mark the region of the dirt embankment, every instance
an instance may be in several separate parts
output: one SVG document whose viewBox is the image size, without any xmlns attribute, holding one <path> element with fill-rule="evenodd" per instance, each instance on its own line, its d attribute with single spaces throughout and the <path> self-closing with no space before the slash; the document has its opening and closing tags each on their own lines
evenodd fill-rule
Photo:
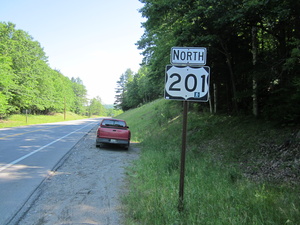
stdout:
<svg viewBox="0 0 300 225">
<path fill-rule="evenodd" d="M 252 157 L 250 153 L 247 160 L 240 163 L 241 168 L 244 172 L 245 176 L 252 180 L 259 181 L 261 180 L 274 182 L 279 183 L 292 184 L 298 186 L 300 182 L 300 131 L 291 134 L 289 139 L 288 139 L 283 143 L 278 145 L 271 142 L 264 141 L 259 144 L 259 151 L 252 155 Z"/>
<path fill-rule="evenodd" d="M 139 149 L 132 144 L 128 151 L 118 147 L 111 147 L 100 149 L 95 147 L 95 136 L 96 128 L 94 128 L 72 149 L 67 158 L 59 167 L 56 171 L 52 172 L 49 178 L 46 179 L 36 192 L 33 203 L 28 208 L 27 212 L 20 219 L 17 224 L 27 225 L 60 224 L 103 224 L 107 225 L 122 224 L 120 197 L 125 190 L 124 186 L 125 168 L 134 160 L 138 157 Z"/>
</svg>

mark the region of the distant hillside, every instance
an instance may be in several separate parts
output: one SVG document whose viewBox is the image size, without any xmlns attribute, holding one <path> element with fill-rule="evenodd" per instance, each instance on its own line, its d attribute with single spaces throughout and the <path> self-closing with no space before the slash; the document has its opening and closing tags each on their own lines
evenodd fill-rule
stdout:
<svg viewBox="0 0 300 225">
<path fill-rule="evenodd" d="M 114 107 L 114 105 L 112 104 L 108 104 L 103 106 L 107 109 L 113 109 Z"/>
</svg>

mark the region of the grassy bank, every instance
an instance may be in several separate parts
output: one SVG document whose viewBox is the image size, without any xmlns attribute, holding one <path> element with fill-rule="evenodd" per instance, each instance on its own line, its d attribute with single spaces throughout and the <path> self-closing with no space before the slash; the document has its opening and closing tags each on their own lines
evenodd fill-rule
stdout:
<svg viewBox="0 0 300 225">
<path fill-rule="evenodd" d="M 0 120 L 0 128 L 14 127 L 21 126 L 36 124 L 48 123 L 64 121 L 64 114 L 61 113 L 57 113 L 53 115 L 29 115 L 19 114 L 13 115 L 4 120 Z M 80 116 L 73 113 L 68 112 L 66 115 L 66 120 L 75 120 L 79 119 L 88 118 L 86 117 Z"/>
<path fill-rule="evenodd" d="M 140 108 L 126 112 L 118 117 L 127 120 L 132 132 L 133 140 L 139 142 L 142 148 L 141 156 L 128 171 L 128 186 L 129 191 L 123 199 L 125 205 L 127 220 L 127 224 L 242 224 L 299 224 L 300 218 L 299 163 L 299 140 L 292 136 L 290 129 L 278 129 L 270 124 L 254 120 L 250 118 L 240 118 L 224 116 L 215 116 L 208 114 L 198 114 L 189 109 L 188 122 L 188 143 L 186 159 L 184 211 L 179 213 L 177 209 L 178 201 L 180 157 L 181 146 L 182 110 L 180 103 L 172 101 L 158 100 Z M 287 139 L 291 141 L 289 147 L 283 147 Z"/>
</svg>

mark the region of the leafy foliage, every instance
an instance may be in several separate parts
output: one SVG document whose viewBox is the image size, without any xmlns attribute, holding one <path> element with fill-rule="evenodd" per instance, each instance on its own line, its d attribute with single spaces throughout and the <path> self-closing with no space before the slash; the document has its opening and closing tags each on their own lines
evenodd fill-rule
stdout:
<svg viewBox="0 0 300 225">
<path fill-rule="evenodd" d="M 16 30 L 14 23 L 0 23 L 0 118 L 9 114 L 21 112 L 26 109 L 32 113 L 43 114 L 48 114 L 52 112 L 62 112 L 65 110 L 77 113 L 82 115 L 86 113 L 87 101 L 87 91 L 81 79 L 79 78 L 69 78 L 60 73 L 60 71 L 51 69 L 47 62 L 47 58 L 43 49 L 38 42 L 34 40 L 29 34 L 22 30 Z"/>
<path fill-rule="evenodd" d="M 150 98 L 154 99 L 162 96 L 164 87 L 165 67 L 169 62 L 169 54 L 172 46 L 208 47 L 208 60 L 207 65 L 211 67 L 211 84 L 217 88 L 217 95 L 211 95 L 213 101 L 218 101 L 218 111 L 222 112 L 251 114 L 254 103 L 254 92 L 257 100 L 258 114 L 263 118 L 288 122 L 299 121 L 300 109 L 299 105 L 300 99 L 298 82 L 300 67 L 299 47 L 300 41 L 300 33 L 299 29 L 300 23 L 300 3 L 290 0 L 259 1 L 255 0 L 226 0 L 222 1 L 208 0 L 139 0 L 145 5 L 139 10 L 143 17 L 147 19 L 142 25 L 146 31 L 137 43 L 139 49 L 143 50 L 144 59 L 143 66 L 148 83 L 152 88 Z M 140 104 L 143 104 L 144 100 L 140 98 L 135 100 L 134 104 L 128 104 L 129 109 Z M 133 82 L 129 87 L 138 90 L 143 83 Z M 253 82 L 257 82 L 257 86 L 253 87 Z M 142 75 L 138 72 L 137 78 Z"/>
<path fill-rule="evenodd" d="M 143 66 L 139 69 L 138 73 L 134 74 L 130 69 L 126 70 L 124 74 L 123 73 L 117 83 L 118 87 L 117 89 L 115 99 L 116 97 L 115 107 L 124 110 L 124 111 L 133 108 L 135 108 L 141 105 L 149 102 L 152 100 L 154 100 L 157 95 L 155 95 L 155 84 L 150 80 L 149 75 L 149 70 L 147 66 Z"/>
<path fill-rule="evenodd" d="M 120 78 L 117 82 L 116 97 L 115 95 L 116 100 L 114 104 L 115 104 L 115 107 L 119 109 L 126 110 L 130 108 L 128 105 L 131 104 L 127 102 L 131 100 L 127 97 L 128 95 L 128 84 L 132 81 L 133 77 L 133 72 L 131 69 L 127 69 L 120 77 Z"/>
<path fill-rule="evenodd" d="M 101 98 L 98 96 L 95 98 L 91 99 L 89 107 L 89 111 L 90 115 L 96 115 L 101 116 L 99 115 L 104 115 L 106 114 L 106 110 L 102 104 Z"/>
</svg>

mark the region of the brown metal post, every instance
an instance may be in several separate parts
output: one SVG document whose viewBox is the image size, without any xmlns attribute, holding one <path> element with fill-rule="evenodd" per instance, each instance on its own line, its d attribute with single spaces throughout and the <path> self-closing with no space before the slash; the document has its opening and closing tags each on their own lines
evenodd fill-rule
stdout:
<svg viewBox="0 0 300 225">
<path fill-rule="evenodd" d="M 183 120 L 182 139 L 182 144 L 181 159 L 180 176 L 179 195 L 179 201 L 178 208 L 179 212 L 183 211 L 184 207 L 184 185 L 185 167 L 185 160 L 186 150 L 187 124 L 188 105 L 188 101 L 184 101 L 183 104 L 184 108 L 183 113 Z"/>
</svg>

